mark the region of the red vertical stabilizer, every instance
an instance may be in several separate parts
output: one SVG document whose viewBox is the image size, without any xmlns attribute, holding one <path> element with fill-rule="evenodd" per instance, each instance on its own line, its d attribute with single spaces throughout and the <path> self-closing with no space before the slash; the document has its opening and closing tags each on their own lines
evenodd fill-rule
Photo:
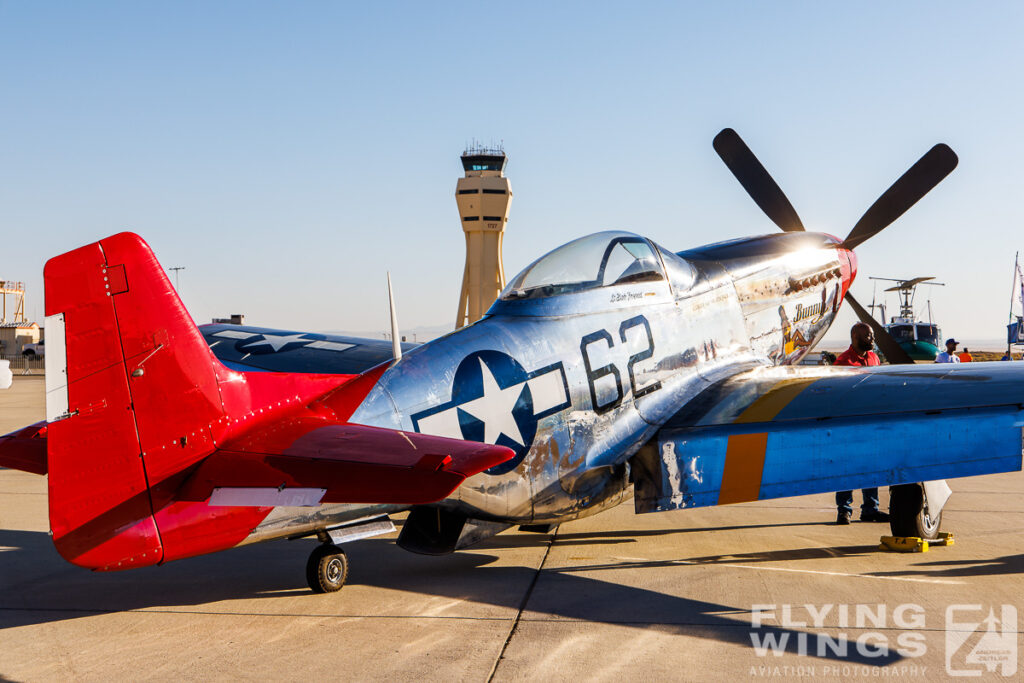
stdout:
<svg viewBox="0 0 1024 683">
<path fill-rule="evenodd" d="M 54 330 L 64 329 L 65 353 L 48 353 L 48 456 L 50 521 L 55 545 L 64 558 L 79 566 L 107 570 L 154 565 L 164 559 L 164 546 L 153 513 L 166 506 L 195 465 L 214 452 L 216 442 L 298 407 L 348 380 L 351 376 L 256 374 L 231 372 L 213 356 L 148 245 L 138 235 L 122 233 L 51 259 L 45 267 L 46 312 Z M 60 386 L 65 371 L 66 386 Z"/>
</svg>

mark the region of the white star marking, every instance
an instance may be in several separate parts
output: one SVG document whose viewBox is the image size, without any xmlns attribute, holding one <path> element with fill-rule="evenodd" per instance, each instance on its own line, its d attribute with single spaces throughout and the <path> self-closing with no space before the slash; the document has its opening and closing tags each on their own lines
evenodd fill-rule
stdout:
<svg viewBox="0 0 1024 683">
<path fill-rule="evenodd" d="M 245 344 L 241 348 L 248 350 L 258 346 L 267 345 L 271 346 L 274 352 L 278 351 L 289 343 L 304 341 L 311 341 L 306 339 L 304 334 L 286 335 L 281 335 L 263 334 L 263 339 L 257 342 Z"/>
<path fill-rule="evenodd" d="M 483 396 L 458 407 L 485 423 L 485 443 L 496 444 L 499 437 L 503 434 L 520 445 L 525 446 L 523 438 L 512 412 L 523 391 L 524 383 L 518 383 L 501 390 L 487 365 L 479 358 L 483 382 Z"/>
</svg>

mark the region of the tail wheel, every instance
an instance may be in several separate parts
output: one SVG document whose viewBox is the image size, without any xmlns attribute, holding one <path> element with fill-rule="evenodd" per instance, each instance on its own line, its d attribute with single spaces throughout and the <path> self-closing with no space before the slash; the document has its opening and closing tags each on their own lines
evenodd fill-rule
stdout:
<svg viewBox="0 0 1024 683">
<path fill-rule="evenodd" d="M 331 544 L 324 544 L 317 547 L 310 555 L 306 568 L 306 576 L 309 587 L 316 593 L 325 593 L 339 591 L 346 581 L 348 572 L 348 559 L 343 549 Z"/>
<path fill-rule="evenodd" d="M 941 521 L 941 511 L 933 516 L 928 513 L 923 488 L 918 484 L 907 484 L 890 487 L 890 527 L 893 535 L 903 537 L 916 537 L 928 540 L 933 540 L 937 538 Z"/>
</svg>

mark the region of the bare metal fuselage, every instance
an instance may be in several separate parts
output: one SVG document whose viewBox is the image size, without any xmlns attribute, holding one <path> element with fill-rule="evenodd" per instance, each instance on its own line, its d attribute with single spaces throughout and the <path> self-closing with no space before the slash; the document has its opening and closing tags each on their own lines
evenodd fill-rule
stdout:
<svg viewBox="0 0 1024 683">
<path fill-rule="evenodd" d="M 498 301 L 483 320 L 410 351 L 384 374 L 351 419 L 356 423 L 463 438 L 477 422 L 483 423 L 477 440 L 501 440 L 521 452 L 506 471 L 489 471 L 468 479 L 444 504 L 470 517 L 516 523 L 556 523 L 595 513 L 629 498 L 628 459 L 659 430 L 659 426 L 713 383 L 750 367 L 797 363 L 826 333 L 856 269 L 851 256 L 830 236 L 812 233 L 786 233 L 718 244 L 662 258 L 666 277 L 658 281 L 631 283 L 529 301 Z M 249 541 L 303 532 L 393 510 L 387 506 L 345 506 L 303 512 L 276 510 Z M 519 392 L 518 403 L 488 398 L 461 390 L 484 373 L 495 395 Z"/>
</svg>

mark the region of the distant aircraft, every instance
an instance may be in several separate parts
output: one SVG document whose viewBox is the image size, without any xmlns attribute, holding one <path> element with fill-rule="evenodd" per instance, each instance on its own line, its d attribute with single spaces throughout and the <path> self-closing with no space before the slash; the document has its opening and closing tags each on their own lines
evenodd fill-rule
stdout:
<svg viewBox="0 0 1024 683">
<path fill-rule="evenodd" d="M 889 334 L 913 360 L 934 361 L 942 342 L 941 328 L 932 322 L 930 312 L 930 299 L 928 303 L 929 317 L 927 322 L 916 319 L 913 304 L 917 287 L 923 284 L 930 286 L 944 286 L 944 283 L 932 282 L 934 276 L 925 276 L 904 280 L 871 276 L 871 280 L 895 282 L 897 285 L 886 288 L 883 292 L 897 292 L 900 302 L 900 314 L 887 321 L 885 304 L 872 304 L 870 308 L 873 314 L 876 307 L 881 310 L 882 323 Z"/>
<path fill-rule="evenodd" d="M 935 536 L 949 488 L 939 479 L 1020 470 L 1024 364 L 895 365 L 878 368 L 799 368 L 795 364 L 823 337 L 844 299 L 870 320 L 848 291 L 857 271 L 853 249 L 888 225 L 952 171 L 958 159 L 946 145 L 935 146 L 876 201 L 845 239 L 806 231 L 788 200 L 735 132 L 725 129 L 714 146 L 754 200 L 786 232 L 724 242 L 676 253 L 630 232 L 604 232 L 577 239 L 539 258 L 513 279 L 482 321 L 406 351 L 396 362 L 386 342 L 228 325 L 196 328 L 147 244 L 125 232 L 53 258 L 46 266 L 47 421 L 0 439 L 0 464 L 49 475 L 49 512 L 54 544 L 68 562 L 101 571 L 157 564 L 267 539 L 315 536 L 323 542 L 307 562 L 307 578 L 313 591 L 338 590 L 349 567 L 340 543 L 393 530 L 388 514 L 409 510 L 397 543 L 418 553 L 447 554 L 515 525 L 538 531 L 633 500 L 642 513 L 892 484 L 892 529 L 898 535 Z M 875 329 L 889 359 L 899 360 L 899 345 Z"/>
</svg>

